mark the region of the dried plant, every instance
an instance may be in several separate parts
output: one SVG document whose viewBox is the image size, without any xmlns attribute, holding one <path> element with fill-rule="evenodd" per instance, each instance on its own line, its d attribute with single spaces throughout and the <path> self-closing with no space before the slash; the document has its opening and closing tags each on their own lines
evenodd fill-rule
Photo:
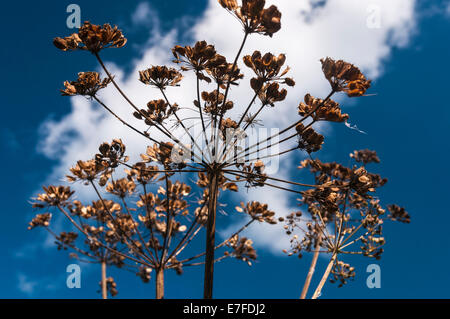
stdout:
<svg viewBox="0 0 450 319">
<path fill-rule="evenodd" d="M 285 54 L 262 53 L 257 51 L 243 57 L 243 63 L 255 73 L 249 81 L 252 96 L 248 104 L 243 101 L 233 101 L 230 97 L 231 87 L 239 84 L 243 79 L 239 64 L 246 41 L 250 35 L 274 36 L 281 29 L 281 14 L 275 6 L 266 7 L 264 0 L 232 0 L 219 0 L 220 5 L 239 21 L 243 29 L 243 39 L 232 62 L 218 53 L 213 45 L 200 40 L 193 46 L 175 46 L 172 50 L 174 62 L 180 69 L 164 66 L 152 66 L 139 72 L 139 81 L 157 90 L 158 96 L 144 107 L 136 106 L 120 87 L 101 59 L 100 51 L 106 48 L 120 48 L 127 42 L 120 30 L 107 24 L 100 26 L 85 22 L 78 32 L 68 37 L 54 39 L 55 46 L 63 51 L 86 50 L 95 56 L 107 77 L 103 81 L 96 72 L 81 72 L 77 81 L 66 83 L 62 95 L 81 95 L 94 100 L 127 127 L 153 143 L 141 157 L 142 161 L 129 166 L 123 154 L 125 148 L 119 140 L 100 146 L 100 153 L 92 160 L 85 162 L 79 161 L 72 171 L 70 181 L 82 181 L 93 187 L 101 202 L 105 227 L 102 233 L 108 232 L 127 252 L 112 248 L 85 230 L 83 224 L 78 224 L 78 230 L 101 246 L 103 251 L 160 271 L 169 268 L 179 270 L 194 258 L 204 257 L 205 272 L 204 285 L 204 298 L 212 298 L 215 255 L 216 249 L 225 246 L 233 248 L 224 257 L 231 255 L 248 262 L 256 257 L 251 240 L 238 237 L 239 230 L 223 243 L 215 245 L 216 214 L 220 203 L 221 191 L 238 191 L 240 183 L 245 187 L 268 187 L 298 194 L 312 217 L 300 246 L 294 246 L 293 251 L 324 247 L 334 255 L 329 271 L 340 278 L 351 277 L 353 269 L 335 261 L 343 246 L 353 242 L 344 241 L 353 230 L 366 229 L 371 234 L 364 237 L 367 255 L 377 254 L 382 241 L 377 236 L 380 208 L 378 202 L 367 194 L 383 184 L 383 180 L 361 169 L 334 168 L 317 160 L 305 161 L 303 166 L 309 166 L 317 176 L 315 184 L 300 183 L 270 176 L 263 171 L 269 160 L 300 149 L 310 156 L 322 148 L 325 138 L 312 127 L 319 121 L 344 122 L 350 115 L 342 113 L 339 103 L 330 99 L 335 94 L 341 92 L 350 97 L 363 96 L 371 84 L 356 66 L 341 60 L 336 61 L 328 57 L 321 60 L 323 73 L 331 86 L 329 94 L 323 99 L 307 94 L 298 107 L 299 118 L 279 132 L 248 146 L 244 142 L 249 135 L 248 128 L 263 124 L 258 117 L 266 109 L 271 111 L 287 98 L 288 88 L 295 85 L 295 80 L 289 77 Z M 98 92 L 111 82 L 131 108 L 135 118 L 148 127 L 145 131 L 121 118 L 100 99 Z M 197 77 L 193 105 L 179 106 L 168 99 L 165 88 L 183 85 L 183 72 L 192 72 Z M 254 221 L 276 223 L 273 212 L 263 203 L 251 202 L 237 207 L 237 212 L 245 212 Z M 202 227 L 206 228 L 205 252 L 178 261 L 178 254 L 190 240 Z M 364 226 L 349 229 L 349 213 L 343 205 L 359 212 L 365 218 Z M 172 175 L 179 173 L 186 178 L 191 174 L 198 174 L 198 180 L 194 186 L 172 181 Z M 65 206 L 58 203 L 56 207 L 74 222 L 74 202 Z M 225 115 L 238 105 L 248 105 L 235 120 Z M 110 204 L 101 196 L 98 185 L 120 200 Z M 113 175 L 118 166 L 128 166 L 127 177 L 116 180 Z M 396 206 L 392 206 L 391 218 L 406 217 L 406 213 Z M 129 205 L 125 199 L 136 193 L 139 187 L 140 191 L 136 207 Z M 187 200 L 193 186 L 202 191 L 195 202 Z M 182 137 L 176 136 L 170 122 L 183 131 L 189 142 L 183 142 Z M 153 183 L 162 183 L 156 193 L 151 193 L 146 187 Z M 260 152 L 276 150 L 280 145 L 288 145 L 286 149 L 262 156 Z M 288 218 L 292 223 L 287 226 L 295 229 L 298 225 L 296 215 Z M 331 222 L 336 224 L 335 235 L 326 233 Z M 173 250 L 168 249 L 179 233 L 183 234 Z M 192 223 L 186 230 L 183 226 L 188 216 Z M 199 137 L 191 130 L 201 126 Z M 202 90 L 202 85 L 213 86 L 213 90 Z M 148 281 L 148 273 L 145 269 L 141 276 Z M 355 158 L 370 157 L 355 152 Z M 166 139 L 156 138 L 155 131 Z M 117 207 L 111 212 L 107 207 Z M 249 112 L 258 104 L 255 112 Z"/>
<path fill-rule="evenodd" d="M 44 187 L 44 193 L 40 194 L 34 199 L 33 207 L 37 209 L 56 210 L 62 213 L 71 223 L 77 232 L 63 232 L 58 236 L 50 227 L 51 213 L 38 214 L 30 223 L 29 229 L 39 226 L 44 227 L 55 239 L 59 249 L 72 249 L 71 257 L 76 258 L 80 261 L 101 264 L 102 278 L 101 283 L 102 297 L 107 298 L 107 290 L 112 297 L 118 294 L 113 277 L 106 278 L 106 266 L 113 266 L 135 272 L 145 282 L 149 282 L 153 269 L 156 273 L 156 298 L 164 298 L 164 270 L 172 269 L 181 275 L 185 267 L 205 264 L 196 260 L 204 256 L 204 252 L 189 255 L 181 258 L 182 254 L 203 228 L 208 218 L 208 188 L 195 196 L 188 185 L 178 181 L 172 182 L 171 178 L 178 170 L 171 170 L 167 161 L 164 170 L 160 170 L 150 162 L 161 161 L 161 150 L 149 147 L 146 153 L 141 155 L 143 161 L 130 165 L 125 154 L 125 145 L 119 140 L 114 140 L 111 144 L 103 142 L 93 160 L 85 161 L 78 161 L 67 177 L 70 182 L 81 182 L 91 187 L 99 198 L 88 205 L 83 205 L 79 200 L 73 199 L 74 192 L 67 186 L 54 186 Z M 251 245 L 252 241 L 245 237 L 240 238 L 239 234 L 255 221 L 274 223 L 273 214 L 264 205 L 254 202 L 244 210 L 249 217 L 249 221 L 226 240 L 214 247 L 215 251 L 224 248 L 223 256 L 215 259 L 215 263 L 230 256 L 245 261 L 251 265 L 250 261 L 256 259 L 256 252 Z M 206 188 L 205 175 L 199 171 L 182 171 L 199 173 L 198 181 L 199 189 Z M 114 176 L 119 165 L 125 166 L 126 177 L 116 179 Z M 221 189 L 228 190 L 233 188 L 232 183 L 221 183 Z M 76 242 L 79 235 L 86 239 L 81 243 Z M 80 259 L 76 253 L 83 255 L 89 259 Z M 105 193 L 113 199 L 108 199 L 101 193 Z"/>
<path fill-rule="evenodd" d="M 322 253 L 331 255 L 329 263 L 321 280 L 312 297 L 314 299 L 320 296 L 322 288 L 331 273 L 331 282 L 339 282 L 340 287 L 355 276 L 355 269 L 338 258 L 344 255 L 353 254 L 380 259 L 385 241 L 382 231 L 382 227 L 385 220 L 399 221 L 405 223 L 410 223 L 410 215 L 403 209 L 396 205 L 387 205 L 389 215 L 380 203 L 380 199 L 376 197 L 376 190 L 388 181 L 379 175 L 368 172 L 365 166 L 369 163 L 379 163 L 380 161 L 375 151 L 365 150 L 359 150 L 349 155 L 356 161 L 362 163 L 362 167 L 355 165 L 349 168 L 337 163 L 323 163 L 317 159 L 304 160 L 301 164 L 300 169 L 309 168 L 315 176 L 315 181 L 318 187 L 302 192 L 301 205 L 307 207 L 307 213 L 298 212 L 289 214 L 284 220 L 286 232 L 291 238 L 291 249 L 285 253 L 302 257 L 303 252 L 314 252 L 313 259 L 302 291 L 301 298 L 305 298 L 316 266 L 318 255 Z M 298 231 L 305 236 L 298 237 Z"/>
</svg>

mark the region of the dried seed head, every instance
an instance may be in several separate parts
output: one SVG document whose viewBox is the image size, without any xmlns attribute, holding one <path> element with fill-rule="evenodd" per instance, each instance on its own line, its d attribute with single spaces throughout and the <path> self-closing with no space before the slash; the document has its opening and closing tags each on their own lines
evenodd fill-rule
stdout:
<svg viewBox="0 0 450 319">
<path fill-rule="evenodd" d="M 354 158 L 356 162 L 362 162 L 365 164 L 372 163 L 380 163 L 380 159 L 377 155 L 376 151 L 372 151 L 367 149 L 363 150 L 360 150 L 356 151 L 356 150 L 352 153 L 350 155 L 351 158 Z"/>
<path fill-rule="evenodd" d="M 316 121 L 344 122 L 349 118 L 349 114 L 342 114 L 338 103 L 332 100 L 327 100 L 325 103 L 322 99 L 314 98 L 310 94 L 306 94 L 304 98 L 304 102 L 301 102 L 298 107 L 298 111 L 301 116 L 305 116 L 309 115 Z"/>
<path fill-rule="evenodd" d="M 53 40 L 53 44 L 59 49 L 64 51 L 73 50 L 88 50 L 93 53 L 97 53 L 103 49 L 111 47 L 119 48 L 124 46 L 127 41 L 120 30 L 119 31 L 116 25 L 113 29 L 109 24 L 104 24 L 103 26 L 90 24 L 87 20 L 79 29 L 78 33 L 75 33 L 68 37 L 62 38 L 58 37 Z"/>
<path fill-rule="evenodd" d="M 71 96 L 78 95 L 89 96 L 93 97 L 99 90 L 104 88 L 111 82 L 110 78 L 106 78 L 101 81 L 99 73 L 95 72 L 79 72 L 77 81 L 70 81 L 72 82 L 65 81 L 64 84 L 65 88 L 62 90 L 60 90 L 63 96 Z"/>
<path fill-rule="evenodd" d="M 178 71 L 173 68 L 170 68 L 166 66 L 152 66 L 152 67 L 142 71 L 139 71 L 139 79 L 143 84 L 154 86 L 158 88 L 163 89 L 169 86 L 179 86 L 178 84 L 183 77 Z"/>
<path fill-rule="evenodd" d="M 265 0 L 242 0 L 242 5 L 238 7 L 237 1 L 231 0 L 218 0 L 222 7 L 229 11 L 240 20 L 246 33 L 257 33 L 270 36 L 279 31 L 281 27 L 281 15 L 276 6 L 273 5 L 268 8 L 264 8 L 265 4 Z"/>
<path fill-rule="evenodd" d="M 325 76 L 330 83 L 332 87 L 332 89 L 336 92 L 342 91 L 346 92 L 349 97 L 353 97 L 362 96 L 370 86 L 371 81 L 366 79 L 365 77 L 357 67 L 349 63 L 345 62 L 341 60 L 336 61 L 328 57 L 325 59 L 321 59 L 322 67 Z"/>
<path fill-rule="evenodd" d="M 34 228 L 35 227 L 47 227 L 50 225 L 50 221 L 52 216 L 51 213 L 45 213 L 41 214 L 37 214 L 32 220 L 29 224 L 29 225 L 28 229 L 30 230 Z"/>
</svg>

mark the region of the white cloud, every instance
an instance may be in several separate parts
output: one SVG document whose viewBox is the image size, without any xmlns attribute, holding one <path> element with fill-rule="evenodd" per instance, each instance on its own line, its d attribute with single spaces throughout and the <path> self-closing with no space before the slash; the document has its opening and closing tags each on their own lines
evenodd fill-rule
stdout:
<svg viewBox="0 0 450 319">
<path fill-rule="evenodd" d="M 16 275 L 17 281 L 17 289 L 24 294 L 30 298 L 35 298 L 38 296 L 43 296 L 45 293 L 52 292 L 66 288 L 67 274 L 63 268 L 63 271 L 56 273 L 49 273 L 44 276 L 36 277 L 34 278 L 19 271 Z M 88 273 L 90 274 L 96 265 L 85 263 L 83 263 L 82 268 L 82 272 L 85 277 Z"/>
<path fill-rule="evenodd" d="M 276 3 L 282 13 L 282 30 L 271 38 L 255 35 L 251 36 L 244 50 L 244 54 L 251 54 L 256 48 L 263 52 L 270 51 L 275 54 L 285 53 L 293 76 L 297 83 L 296 87 L 290 90 L 286 102 L 260 113 L 266 127 L 282 127 L 293 122 L 292 118 L 296 116 L 296 106 L 307 91 L 320 98 L 328 93 L 329 87 L 321 72 L 319 58 L 329 56 L 356 64 L 372 79 L 379 77 L 383 70 L 383 64 L 393 48 L 406 46 L 415 26 L 415 0 L 328 0 L 319 6 L 309 1 L 278 0 L 266 3 Z M 81 98 L 72 98 L 72 111 L 61 119 L 44 123 L 42 131 L 44 139 L 39 148 L 45 155 L 60 160 L 48 181 L 62 178 L 77 159 L 90 159 L 100 143 L 120 137 L 125 142 L 129 153 L 135 156 L 146 149 L 147 141 L 118 122 L 97 105 Z M 181 35 L 191 35 L 194 39 L 205 40 L 215 45 L 219 53 L 232 60 L 243 35 L 239 23 L 214 0 L 210 0 L 205 12 L 190 29 L 175 30 L 162 34 L 155 30 L 140 59 L 134 61 L 135 66 L 131 74 L 124 74 L 119 66 L 108 64 L 123 89 L 137 105 L 143 105 L 151 99 L 161 98 L 158 91 L 146 87 L 137 80 L 137 71 L 153 65 L 169 64 L 172 59 L 170 49 Z M 267 189 L 250 191 L 247 198 L 267 202 L 272 209 L 283 215 L 295 209 L 296 203 L 290 203 L 286 193 Z M 269 246 L 276 250 L 286 248 L 281 229 L 275 226 L 261 227 L 257 225 L 250 233 L 257 243 Z M 168 89 L 168 95 L 171 101 L 175 101 L 181 106 L 191 106 L 194 99 L 195 80 L 187 74 L 180 88 Z M 111 85 L 101 93 L 103 101 L 122 117 L 133 123 L 137 122 L 131 115 L 132 111 Z M 252 73 L 241 64 L 246 77 L 240 86 L 231 90 L 231 99 L 244 102 L 235 103 L 234 115 L 242 113 L 241 103 L 245 105 L 249 99 L 247 82 Z M 367 23 L 370 13 L 367 8 L 372 5 L 379 9 L 379 28 L 368 28 Z M 151 9 L 142 3 L 133 14 L 133 20 L 137 23 L 143 22 Z"/>
<path fill-rule="evenodd" d="M 272 225 L 265 223 L 254 223 L 243 232 L 242 232 L 241 236 L 245 236 L 254 239 L 256 247 L 264 248 L 268 248 L 272 253 L 280 255 L 283 249 L 288 249 L 290 244 L 289 241 L 289 237 L 285 235 L 285 230 L 279 225 Z M 268 204 L 268 209 L 275 212 L 275 218 L 284 217 L 293 211 L 296 211 L 295 203 L 290 203 L 286 191 L 270 187 L 266 187 L 264 188 L 252 188 L 246 193 L 241 195 L 241 200 L 250 200 Z M 239 222 L 228 226 L 226 229 L 219 231 L 222 238 L 227 238 L 237 230 L 244 222 Z M 276 178 L 289 179 L 289 171 L 292 167 L 292 163 L 284 164 L 284 165 L 276 175 Z M 234 208 L 229 209 L 234 211 Z"/>
<path fill-rule="evenodd" d="M 34 293 L 35 289 L 39 282 L 31 280 L 25 275 L 21 273 L 20 272 L 17 276 L 18 282 L 18 289 L 23 293 L 30 296 Z"/>
<path fill-rule="evenodd" d="M 159 26 L 159 20 L 154 10 L 153 10 L 148 2 L 142 2 L 137 5 L 137 6 L 135 10 L 131 16 L 131 20 L 133 24 L 133 25 L 138 26 L 143 26 L 141 25 L 147 26 L 151 25 L 155 26 Z"/>
</svg>

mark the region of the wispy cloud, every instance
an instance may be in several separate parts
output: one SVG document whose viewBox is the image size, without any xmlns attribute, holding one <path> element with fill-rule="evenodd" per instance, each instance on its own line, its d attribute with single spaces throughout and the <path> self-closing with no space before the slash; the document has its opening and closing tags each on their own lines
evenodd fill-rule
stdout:
<svg viewBox="0 0 450 319">
<path fill-rule="evenodd" d="M 69 273 L 65 272 L 66 269 L 63 265 L 58 272 L 46 273 L 42 276 L 32 275 L 19 270 L 16 274 L 17 281 L 16 288 L 25 295 L 30 298 L 43 297 L 50 292 L 61 291 L 68 288 L 66 283 Z M 93 273 L 93 280 L 98 281 L 101 279 L 95 276 L 100 266 L 96 264 L 86 263 L 82 263 L 75 260 L 73 262 L 69 262 L 67 265 L 74 263 L 75 264 L 79 264 L 81 268 L 81 276 L 82 282 L 81 289 L 85 286 L 86 282 L 85 281 L 90 279 Z"/>
<path fill-rule="evenodd" d="M 131 16 L 131 21 L 134 27 L 140 27 L 144 26 L 147 27 L 151 27 L 154 29 L 159 29 L 159 18 L 155 10 L 151 6 L 148 2 L 140 2 L 134 11 Z"/>
<path fill-rule="evenodd" d="M 22 273 L 18 273 L 17 278 L 18 282 L 17 287 L 21 292 L 29 296 L 33 295 L 33 294 L 38 283 L 37 281 L 30 280 L 28 276 Z"/>
<path fill-rule="evenodd" d="M 22 293 L 28 297 L 33 298 L 39 296 L 43 293 L 57 290 L 65 286 L 66 274 L 63 273 L 58 275 L 51 275 L 39 278 L 34 278 L 22 272 L 17 272 L 17 289 Z"/>
</svg>

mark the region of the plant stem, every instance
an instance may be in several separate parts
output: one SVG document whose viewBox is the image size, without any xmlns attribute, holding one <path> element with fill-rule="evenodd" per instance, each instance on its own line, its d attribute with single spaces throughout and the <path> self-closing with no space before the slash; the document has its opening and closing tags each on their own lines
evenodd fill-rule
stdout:
<svg viewBox="0 0 450 319">
<path fill-rule="evenodd" d="M 164 297 L 164 268 L 160 267 L 159 267 L 156 272 L 156 299 L 163 299 Z"/>
<path fill-rule="evenodd" d="M 244 154 L 251 149 L 257 147 L 263 143 L 265 143 L 269 141 L 278 136 L 280 136 L 291 129 L 295 127 L 300 123 L 301 123 L 305 120 L 320 108 L 330 99 L 335 92 L 333 89 L 326 98 L 314 109 L 310 112 L 304 116 L 300 120 L 296 122 L 279 132 L 271 136 L 248 147 L 244 150 L 237 154 L 237 156 L 242 156 L 240 155 Z"/>
<path fill-rule="evenodd" d="M 304 284 L 300 298 L 301 299 L 305 299 L 315 270 L 320 250 L 321 238 L 320 234 L 315 246 L 315 250 L 306 279 Z"/>
<path fill-rule="evenodd" d="M 212 299 L 213 287 L 214 258 L 215 242 L 215 227 L 216 211 L 218 191 L 218 177 L 217 172 L 213 171 L 207 174 L 210 182 L 209 189 L 208 214 L 207 228 L 206 237 L 206 247 L 205 266 L 204 289 L 204 299 Z"/>
<path fill-rule="evenodd" d="M 107 290 L 106 273 L 106 262 L 103 260 L 102 259 L 101 266 L 101 285 L 102 295 L 102 299 L 108 299 L 107 296 Z"/>
<path fill-rule="evenodd" d="M 336 260 L 337 254 L 335 253 L 333 253 L 332 257 L 321 280 L 315 291 L 313 297 L 312 295 L 312 299 L 316 299 L 320 296 L 321 292 L 322 289 L 327 279 Z"/>
</svg>

